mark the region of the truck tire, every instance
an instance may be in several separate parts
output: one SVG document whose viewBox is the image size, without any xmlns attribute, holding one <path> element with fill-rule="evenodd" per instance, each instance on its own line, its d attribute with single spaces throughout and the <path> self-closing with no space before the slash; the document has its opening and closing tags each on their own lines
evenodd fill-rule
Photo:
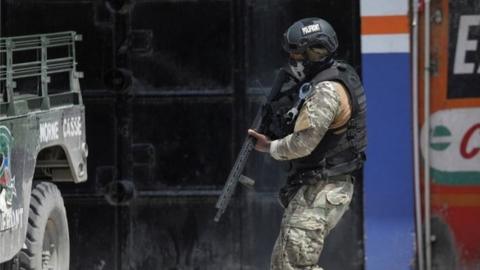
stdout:
<svg viewBox="0 0 480 270">
<path fill-rule="evenodd" d="M 460 269 L 459 266 L 458 253 L 456 247 L 457 246 L 454 239 L 451 228 L 445 223 L 441 217 L 433 217 L 431 220 L 431 232 L 435 237 L 432 243 L 432 270 L 445 270 Z"/>
<path fill-rule="evenodd" d="M 19 269 L 17 260 L 16 259 L 12 259 L 12 260 L 2 263 L 0 263 L 0 270 L 17 270 Z"/>
<path fill-rule="evenodd" d="M 28 222 L 27 235 L 24 248 L 20 251 L 19 255 L 20 269 L 25 270 L 69 270 L 69 236 L 66 212 L 61 194 L 55 184 L 43 181 L 33 182 L 33 188 L 31 194 L 30 208 Z"/>
</svg>

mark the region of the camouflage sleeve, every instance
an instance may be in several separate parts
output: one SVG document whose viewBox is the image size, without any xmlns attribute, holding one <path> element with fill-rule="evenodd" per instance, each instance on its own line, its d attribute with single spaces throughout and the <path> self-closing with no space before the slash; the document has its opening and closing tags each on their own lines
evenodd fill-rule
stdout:
<svg viewBox="0 0 480 270">
<path fill-rule="evenodd" d="M 325 81 L 317 84 L 310 95 L 306 100 L 300 112 L 295 124 L 294 132 L 283 138 L 278 140 L 272 141 L 270 148 L 270 153 L 272 157 L 278 160 L 287 160 L 299 158 L 309 155 L 319 143 L 324 136 L 339 111 L 339 96 L 332 82 Z"/>
</svg>

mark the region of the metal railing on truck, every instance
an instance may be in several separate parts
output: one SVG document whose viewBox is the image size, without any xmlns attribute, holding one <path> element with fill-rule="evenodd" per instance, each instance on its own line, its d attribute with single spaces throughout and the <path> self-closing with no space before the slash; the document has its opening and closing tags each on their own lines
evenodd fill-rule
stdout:
<svg viewBox="0 0 480 270">
<path fill-rule="evenodd" d="M 59 106 L 69 104 L 82 104 L 78 79 L 83 77 L 83 73 L 76 71 L 75 41 L 81 41 L 83 37 L 72 31 L 64 32 L 8 37 L 0 38 L 0 82 L 2 93 L 0 101 L 0 115 L 5 115 L 9 116 L 22 114 L 30 111 L 39 110 L 47 110 L 51 107 Z M 51 81 L 51 76 L 62 73 L 68 73 L 69 81 L 69 90 L 59 94 L 49 94 L 48 86 Z M 17 80 L 27 78 L 35 78 L 39 78 L 37 87 L 38 89 L 36 95 L 18 95 L 14 89 L 17 87 Z M 22 61 L 16 62 L 16 56 L 27 51 L 36 57 L 31 61 Z M 65 52 L 64 55 L 49 58 L 48 53 L 51 48 L 63 48 Z"/>
</svg>

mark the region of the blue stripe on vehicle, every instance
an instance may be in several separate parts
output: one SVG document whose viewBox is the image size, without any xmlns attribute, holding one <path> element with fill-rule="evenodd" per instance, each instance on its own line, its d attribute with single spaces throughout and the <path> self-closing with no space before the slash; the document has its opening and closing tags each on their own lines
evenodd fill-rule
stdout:
<svg viewBox="0 0 480 270">
<path fill-rule="evenodd" d="M 414 247 L 415 243 L 415 226 L 413 172 L 412 110 L 410 68 L 410 53 L 376 53 L 362 55 L 362 66 L 363 80 L 367 97 L 368 107 L 367 115 L 368 139 L 367 160 L 364 173 L 364 221 L 366 270 L 379 270 L 412 269 L 412 263 L 415 257 Z"/>
</svg>

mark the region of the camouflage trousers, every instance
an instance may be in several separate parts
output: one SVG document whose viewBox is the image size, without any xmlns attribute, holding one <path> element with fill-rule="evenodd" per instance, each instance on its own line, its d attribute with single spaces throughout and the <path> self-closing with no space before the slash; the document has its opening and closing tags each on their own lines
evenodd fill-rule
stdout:
<svg viewBox="0 0 480 270">
<path fill-rule="evenodd" d="M 327 235 L 336 225 L 347 209 L 351 201 L 353 193 L 353 185 L 351 181 L 337 181 L 323 180 L 314 185 L 307 185 L 300 188 L 285 210 L 279 234 L 274 247 L 271 260 L 271 270 L 323 270 L 317 264 L 319 258 L 324 244 L 324 240 Z"/>
</svg>

